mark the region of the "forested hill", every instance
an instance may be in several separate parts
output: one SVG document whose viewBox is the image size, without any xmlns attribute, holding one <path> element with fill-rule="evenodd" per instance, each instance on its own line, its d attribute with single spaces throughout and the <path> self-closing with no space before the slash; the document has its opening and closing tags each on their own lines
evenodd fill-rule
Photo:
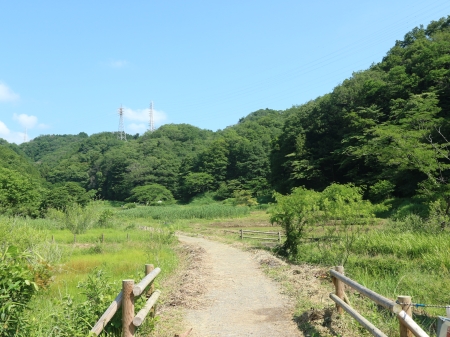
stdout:
<svg viewBox="0 0 450 337">
<path fill-rule="evenodd" d="M 152 133 L 148 132 L 140 137 L 127 135 L 127 141 L 119 141 L 115 133 L 105 132 L 89 136 L 84 133 L 76 135 L 43 135 L 19 146 L 34 161 L 36 166 L 47 181 L 57 186 L 70 182 L 75 182 L 87 190 L 95 190 L 99 197 L 111 200 L 125 200 L 131 196 L 133 188 L 151 184 L 159 184 L 168 189 L 176 199 L 186 200 L 199 193 L 221 189 L 218 198 L 224 199 L 232 196 L 234 190 L 250 190 L 257 195 L 270 194 L 270 186 L 267 180 L 270 168 L 269 157 L 272 142 L 280 134 L 283 123 L 283 115 L 277 111 L 267 109 L 257 111 L 240 120 L 238 124 L 216 132 L 205 130 L 186 124 L 170 124 L 164 125 Z"/>
<path fill-rule="evenodd" d="M 450 16 L 410 31 L 389 50 L 383 60 L 364 71 L 357 72 L 337 86 L 332 92 L 307 103 L 281 111 L 267 109 L 254 112 L 239 120 L 237 124 L 216 132 L 205 130 L 186 124 L 164 125 L 152 133 L 148 132 L 141 136 L 127 135 L 128 142 L 119 141 L 113 133 L 41 136 L 16 148 L 25 153 L 50 185 L 45 188 L 61 188 L 70 182 L 104 199 L 117 200 L 139 200 L 137 192 L 148 186 L 170 193 L 175 199 L 186 200 L 200 193 L 212 191 L 217 199 L 226 199 L 238 191 L 246 191 L 256 197 L 269 196 L 274 189 L 285 194 L 298 185 L 321 190 L 333 182 L 354 184 L 364 188 L 366 196 L 374 200 L 388 194 L 400 197 L 411 197 L 418 194 L 431 198 L 450 195 L 448 185 L 450 157 L 447 148 L 450 133 Z"/>
</svg>

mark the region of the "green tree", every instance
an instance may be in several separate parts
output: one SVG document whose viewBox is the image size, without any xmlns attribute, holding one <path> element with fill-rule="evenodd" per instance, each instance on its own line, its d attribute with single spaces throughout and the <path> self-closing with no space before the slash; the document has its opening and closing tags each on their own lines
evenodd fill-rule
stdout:
<svg viewBox="0 0 450 337">
<path fill-rule="evenodd" d="M 35 217 L 39 215 L 39 208 L 41 201 L 41 196 L 43 189 L 36 180 L 27 175 L 20 174 L 12 170 L 0 167 L 0 212 L 12 215 L 19 215 Z"/>
<path fill-rule="evenodd" d="M 192 197 L 200 193 L 206 192 L 212 188 L 214 184 L 214 178 L 211 174 L 200 172 L 199 173 L 191 172 L 184 177 L 184 182 L 183 186 L 184 190 L 184 197 L 187 199 Z"/>
<path fill-rule="evenodd" d="M 132 189 L 131 193 L 131 197 L 128 198 L 127 201 L 137 201 L 137 202 L 149 205 L 157 205 L 160 203 L 166 204 L 174 202 L 174 198 L 172 194 L 168 189 L 161 185 L 157 184 L 150 184 L 143 186 L 139 186 Z"/>
</svg>

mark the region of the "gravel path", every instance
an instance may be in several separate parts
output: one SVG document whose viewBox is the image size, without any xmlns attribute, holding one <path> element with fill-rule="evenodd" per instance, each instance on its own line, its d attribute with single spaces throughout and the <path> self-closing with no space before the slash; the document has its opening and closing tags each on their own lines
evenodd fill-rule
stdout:
<svg viewBox="0 0 450 337">
<path fill-rule="evenodd" d="M 206 263 L 210 271 L 204 283 L 206 290 L 200 300 L 203 304 L 200 308 L 187 310 L 185 318 L 186 326 L 193 329 L 189 336 L 202 337 L 225 336 L 263 336 L 280 337 L 303 336 L 292 319 L 292 306 L 288 298 L 281 294 L 278 284 L 266 277 L 260 269 L 252 254 L 215 241 L 210 241 L 202 238 L 179 235 L 180 241 L 201 246 L 206 252 Z"/>
</svg>

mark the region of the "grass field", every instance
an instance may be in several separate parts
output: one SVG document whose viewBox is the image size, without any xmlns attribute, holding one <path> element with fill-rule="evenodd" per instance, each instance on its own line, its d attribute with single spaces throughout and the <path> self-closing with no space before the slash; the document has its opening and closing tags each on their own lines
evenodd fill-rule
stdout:
<svg viewBox="0 0 450 337">
<path fill-rule="evenodd" d="M 49 315 L 60 309 L 60 302 L 69 294 L 75 303 L 83 302 L 86 297 L 78 286 L 95 271 L 102 270 L 117 294 L 120 289 L 120 280 L 128 278 L 138 280 L 142 277 L 145 263 L 152 263 L 163 268 L 156 285 L 164 290 L 164 280 L 178 268 L 178 258 L 174 234 L 175 230 L 208 236 L 231 243 L 236 242 L 252 247 L 271 249 L 278 243 L 270 245 L 251 239 L 239 240 L 238 229 L 269 231 L 280 231 L 280 227 L 271 225 L 266 210 L 250 210 L 246 208 L 231 210 L 232 206 L 214 205 L 176 205 L 165 207 L 140 207 L 126 210 L 103 203 L 97 203 L 100 210 L 111 210 L 113 214 L 108 224 L 101 228 L 95 227 L 82 234 L 78 234 L 74 244 L 74 235 L 63 228 L 57 220 L 43 219 L 0 218 L 0 234 L 2 246 L 9 242 L 28 250 L 34 250 L 51 264 L 53 278 L 48 289 L 40 292 L 30 304 L 30 319 L 36 322 L 41 332 L 51 330 Z M 307 263 L 329 268 L 343 263 L 348 276 L 367 287 L 393 300 L 399 295 L 410 295 L 415 303 L 450 305 L 450 236 L 449 232 L 431 233 L 409 229 L 399 221 L 376 220 L 375 224 L 361 227 L 315 226 L 308 228 L 306 237 L 301 243 L 298 256 L 292 258 L 291 262 L 297 264 Z M 351 292 L 349 296 L 353 306 L 388 335 L 397 335 L 397 322 L 393 315 L 381 310 L 371 302 Z M 414 309 L 414 317 L 430 335 L 434 333 L 436 316 L 445 314 L 445 310 L 432 308 Z M 297 313 L 304 312 L 312 303 L 297 304 Z M 333 291 L 332 283 L 323 285 Z"/>
</svg>

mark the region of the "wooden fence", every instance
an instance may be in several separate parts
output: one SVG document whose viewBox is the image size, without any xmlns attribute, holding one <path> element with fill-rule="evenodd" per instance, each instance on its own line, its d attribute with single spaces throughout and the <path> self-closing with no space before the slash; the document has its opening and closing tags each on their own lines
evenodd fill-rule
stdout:
<svg viewBox="0 0 450 337">
<path fill-rule="evenodd" d="M 282 232 L 261 231 L 247 230 L 240 229 L 239 231 L 225 231 L 239 234 L 240 239 L 244 239 L 244 238 L 260 240 L 269 241 L 276 241 L 280 243 L 281 243 L 282 237 L 286 237 L 285 236 Z"/>
<path fill-rule="evenodd" d="M 91 330 L 90 333 L 97 336 L 102 332 L 104 328 L 112 318 L 119 308 L 122 306 L 122 337 L 133 337 L 135 334 L 136 327 L 140 326 L 143 322 L 148 314 L 154 307 L 160 295 L 160 290 L 154 290 L 153 282 L 161 271 L 160 267 L 156 268 L 151 264 L 145 264 L 145 272 L 146 276 L 137 284 L 134 284 L 134 280 L 122 280 L 122 290 L 100 318 Z M 144 307 L 135 315 L 134 301 L 136 297 L 140 296 L 143 294 L 149 296 L 149 297 Z M 148 291 L 144 292 L 149 285 Z"/>
<path fill-rule="evenodd" d="M 371 290 L 344 276 L 344 267 L 339 266 L 330 271 L 335 287 L 335 294 L 330 293 L 330 298 L 336 303 L 337 311 L 342 314 L 344 309 L 348 313 L 363 326 L 374 336 L 387 337 L 387 336 L 361 315 L 353 308 L 352 308 L 344 290 L 344 284 L 350 287 L 379 305 L 396 314 L 399 321 L 400 337 L 412 337 L 412 335 L 419 337 L 430 337 L 412 318 L 411 301 L 411 297 L 407 296 L 398 296 L 397 301 L 399 304 L 378 294 Z"/>
</svg>

